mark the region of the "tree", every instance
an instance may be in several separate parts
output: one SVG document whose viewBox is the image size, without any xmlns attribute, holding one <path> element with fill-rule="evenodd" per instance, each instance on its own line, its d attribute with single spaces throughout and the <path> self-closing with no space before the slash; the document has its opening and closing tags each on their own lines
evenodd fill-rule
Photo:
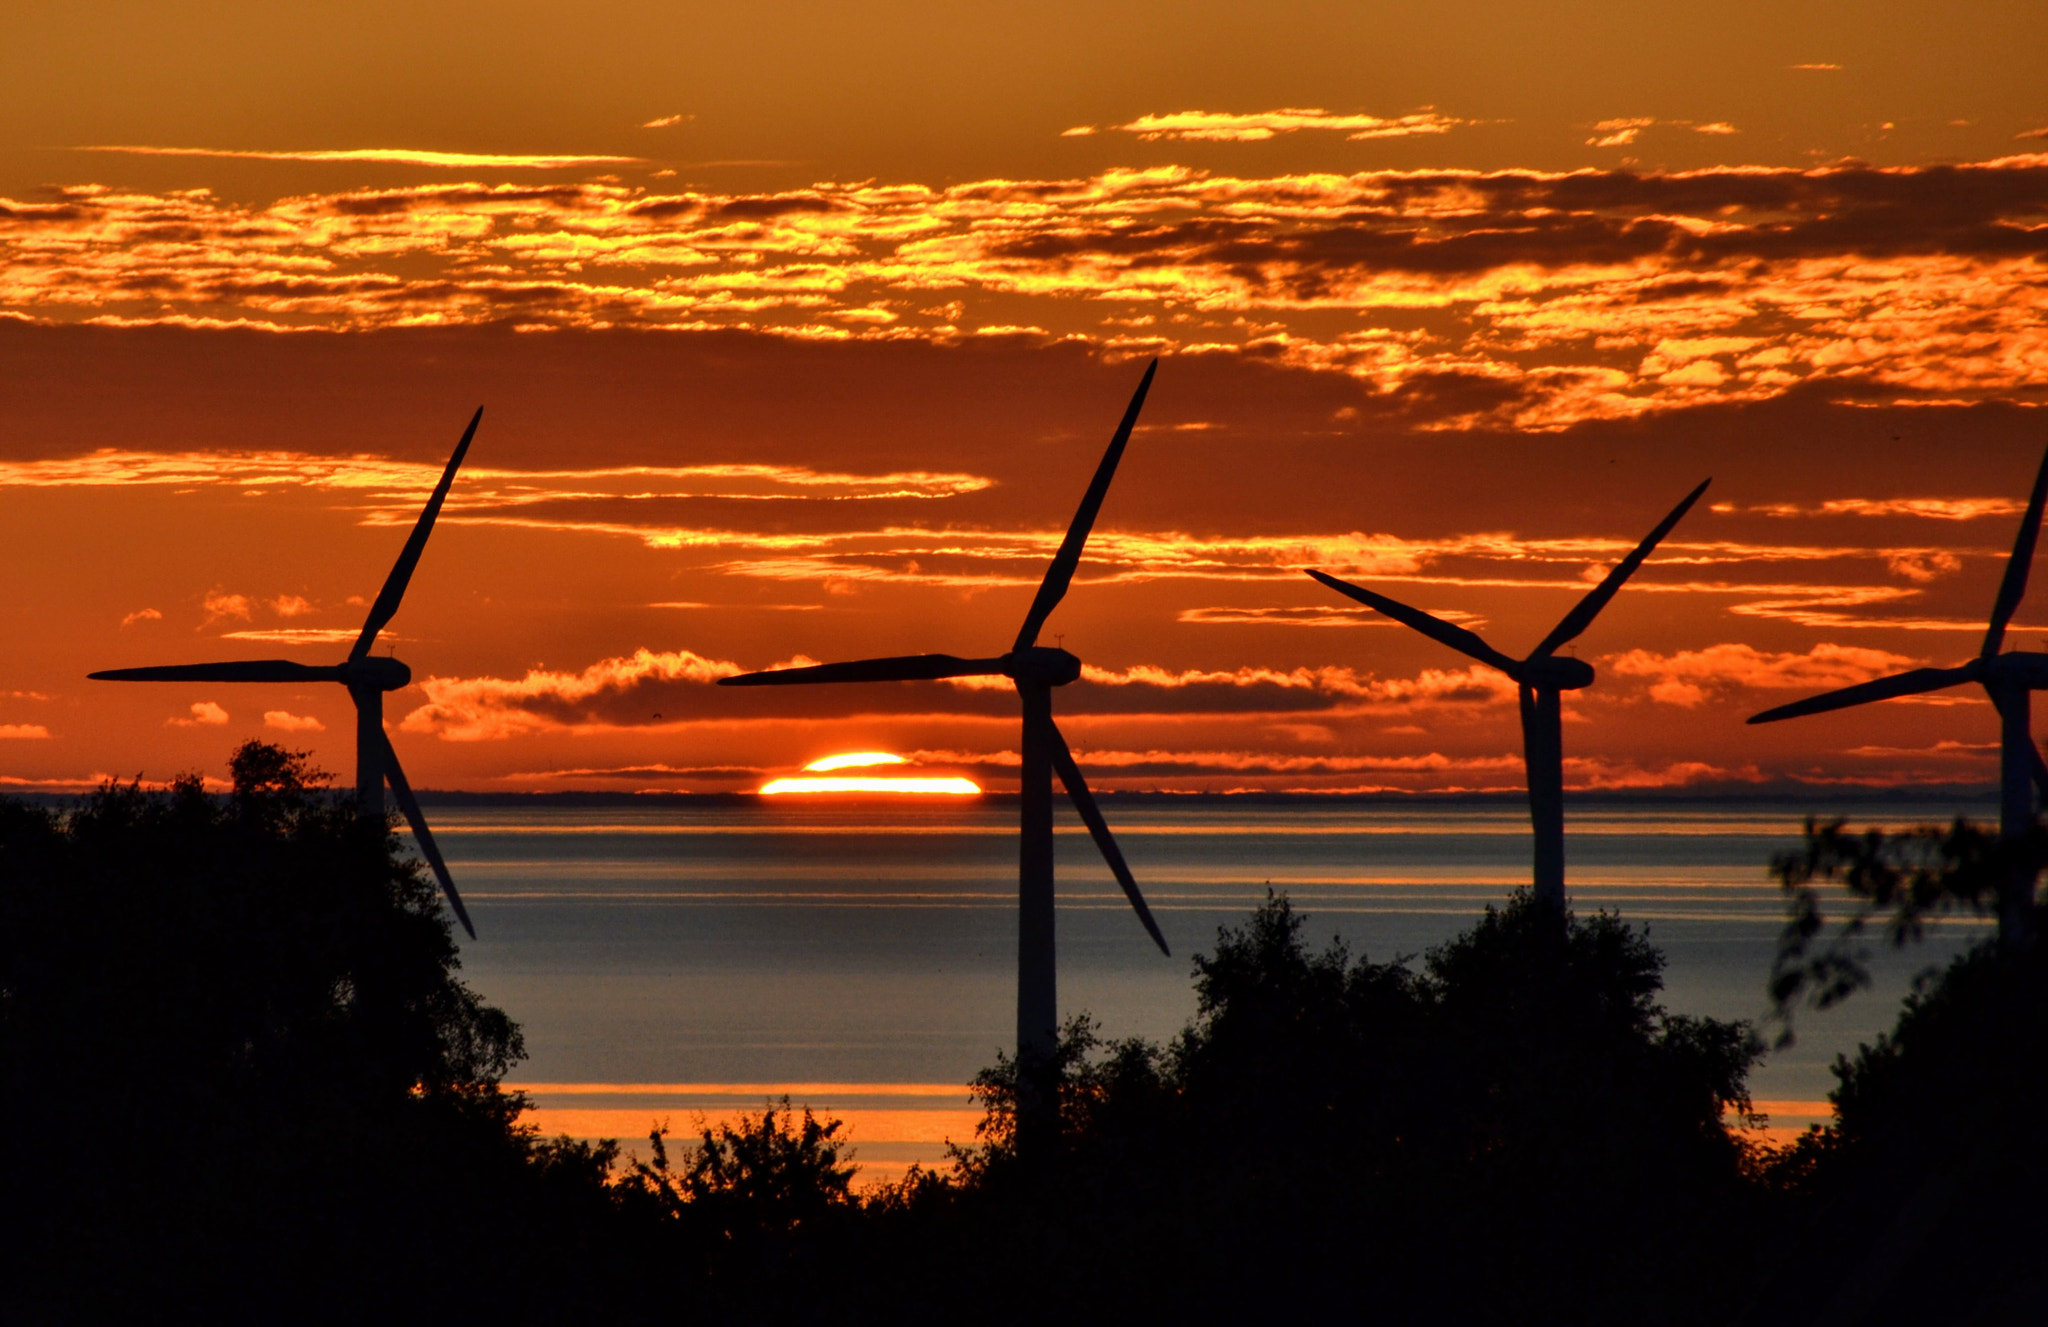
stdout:
<svg viewBox="0 0 2048 1327">
<path fill-rule="evenodd" d="M 21 1316 L 258 1316 L 352 1319 L 445 1305 L 532 1307 L 560 1287 L 549 1282 L 609 1213 L 607 1149 L 541 1140 L 516 1123 L 525 1101 L 500 1083 L 524 1052 L 516 1025 L 457 980 L 458 957 L 435 891 L 383 822 L 361 820 L 302 754 L 251 741 L 233 755 L 231 792 L 215 797 L 192 775 L 159 792 L 110 782 L 65 814 L 0 801 L 0 1158 L 14 1221 L 4 1293 Z"/>
</svg>

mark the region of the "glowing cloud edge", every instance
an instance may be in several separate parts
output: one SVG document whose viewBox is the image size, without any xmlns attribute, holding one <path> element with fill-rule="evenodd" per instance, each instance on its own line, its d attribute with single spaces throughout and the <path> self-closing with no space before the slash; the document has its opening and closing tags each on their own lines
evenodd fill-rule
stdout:
<svg viewBox="0 0 2048 1327">
<path fill-rule="evenodd" d="M 807 773 L 820 773 L 840 769 L 905 764 L 909 763 L 906 757 L 885 752 L 855 752 L 828 756 L 812 762 L 803 767 Z"/>
</svg>

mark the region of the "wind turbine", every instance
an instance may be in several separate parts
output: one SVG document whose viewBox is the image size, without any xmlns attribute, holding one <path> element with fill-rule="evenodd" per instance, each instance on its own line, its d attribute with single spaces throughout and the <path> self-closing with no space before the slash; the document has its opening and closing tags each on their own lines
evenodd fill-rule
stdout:
<svg viewBox="0 0 2048 1327">
<path fill-rule="evenodd" d="M 1565 904 L 1563 798 L 1560 695 L 1564 691 L 1584 688 L 1596 680 L 1592 666 L 1574 657 L 1556 657 L 1555 651 L 1580 635 L 1706 490 L 1709 478 L 1687 495 L 1656 528 L 1565 616 L 1525 659 L 1516 660 L 1498 652 L 1474 632 L 1317 570 L 1306 572 L 1318 581 L 1466 655 L 1503 672 L 1518 683 L 1534 844 L 1533 890 L 1536 898 L 1561 912 Z"/>
<path fill-rule="evenodd" d="M 1009 652 L 997 657 L 968 659 L 942 654 L 900 656 L 745 674 L 720 679 L 720 685 L 752 686 L 945 679 L 997 675 L 1011 679 L 1022 702 L 1019 955 L 1017 1009 L 1017 1061 L 1020 1072 L 1019 1132 L 1039 1137 L 1048 1123 L 1051 1096 L 1043 1089 L 1057 1046 L 1053 837 L 1051 776 L 1056 772 L 1145 929 L 1163 953 L 1171 953 L 1051 714 L 1052 688 L 1075 682 L 1081 670 L 1079 658 L 1063 649 L 1036 645 L 1041 627 L 1065 594 L 1156 371 L 1157 359 L 1147 367 Z"/>
<path fill-rule="evenodd" d="M 1882 700 L 1927 693 L 1974 681 L 1984 688 L 2001 719 L 2001 839 L 2010 842 L 2026 838 L 2034 815 L 2033 785 L 2048 798 L 2048 769 L 2031 736 L 2031 692 L 2048 687 L 2048 654 L 2001 653 L 2005 632 L 2024 595 L 2048 496 L 2048 452 L 2044 455 L 2005 570 L 1978 657 L 1955 667 L 1917 669 L 1828 692 L 1753 715 L 1746 722 L 1760 724 Z M 2029 927 L 2034 891 L 2033 872 L 2018 864 L 1999 896 L 2000 939 L 2011 941 L 2023 939 Z"/>
<path fill-rule="evenodd" d="M 383 820 L 383 787 L 387 781 L 454 913 L 472 939 L 476 933 L 383 727 L 383 694 L 408 686 L 412 671 L 396 658 L 371 655 L 376 636 L 396 613 L 441 508 L 481 419 L 481 406 L 470 421 L 377 598 L 346 661 L 336 665 L 316 666 L 277 659 L 116 669 L 90 673 L 91 680 L 231 683 L 336 681 L 347 687 L 356 709 L 357 769 L 356 778 L 357 806 L 362 817 Z"/>
</svg>

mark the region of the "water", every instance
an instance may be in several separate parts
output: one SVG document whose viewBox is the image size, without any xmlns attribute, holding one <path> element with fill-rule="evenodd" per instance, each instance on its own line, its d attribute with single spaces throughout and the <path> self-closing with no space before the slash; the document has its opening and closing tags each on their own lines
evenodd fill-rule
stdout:
<svg viewBox="0 0 2048 1327">
<path fill-rule="evenodd" d="M 435 829 L 482 936 L 463 947 L 466 979 L 523 1025 L 530 1057 L 515 1076 L 534 1093 L 547 1131 L 639 1138 L 665 1118 L 678 1132 L 784 1093 L 848 1119 L 870 1179 L 941 1158 L 944 1140 L 968 1141 L 975 1118 L 961 1086 L 1014 1038 L 1016 812 L 1012 805 L 765 802 L 746 806 L 434 810 Z M 1166 959 L 1149 942 L 1076 819 L 1057 833 L 1059 982 L 1062 1013 L 1090 1011 L 1108 1036 L 1171 1037 L 1194 1013 L 1189 957 L 1213 949 L 1217 926 L 1241 923 L 1271 887 L 1290 896 L 1317 948 L 1334 933 L 1376 961 L 1417 954 L 1451 937 L 1528 877 L 1527 816 L 1513 807 L 1110 805 L 1106 811 L 1175 955 Z M 1798 813 L 1702 805 L 1574 808 L 1568 847 L 1572 904 L 1642 923 L 1669 960 L 1664 1003 L 1673 1013 L 1758 1018 L 1782 908 L 1767 861 L 1798 841 Z M 1889 1025 L 1914 973 L 1945 960 L 1984 929 L 1954 922 L 1904 954 L 1876 954 L 1879 985 L 1826 1015 L 1802 1014 L 1797 1046 L 1775 1054 L 1752 1076 L 1752 1092 L 1783 1128 L 1824 1114 L 1832 1060 Z M 1954 807 L 1842 808 L 1855 825 L 1946 821 Z"/>
</svg>

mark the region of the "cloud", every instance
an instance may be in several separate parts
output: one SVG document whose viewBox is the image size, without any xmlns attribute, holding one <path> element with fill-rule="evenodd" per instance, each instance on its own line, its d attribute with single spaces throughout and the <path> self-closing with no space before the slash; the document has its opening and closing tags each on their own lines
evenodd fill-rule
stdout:
<svg viewBox="0 0 2048 1327">
<path fill-rule="evenodd" d="M 139 621 L 150 621 L 161 620 L 163 615 L 159 610 L 152 608 L 145 608 L 125 614 L 121 621 L 121 626 L 125 628 Z"/>
<path fill-rule="evenodd" d="M 229 594 L 217 589 L 206 593 L 202 601 L 203 617 L 202 628 L 229 619 L 251 620 L 252 616 L 252 603 L 249 597 L 239 594 Z"/>
<path fill-rule="evenodd" d="M 409 713 L 400 725 L 408 732 L 431 732 L 451 741 L 500 740 L 546 729 L 608 723 L 618 718 L 621 701 L 635 714 L 649 712 L 650 696 L 667 695 L 669 708 L 681 716 L 691 711 L 676 701 L 676 692 L 709 691 L 717 679 L 744 671 L 736 664 L 702 657 L 688 651 L 657 652 L 641 648 L 631 656 L 607 658 L 576 673 L 533 669 L 518 679 L 477 678 L 469 679 L 431 678 L 420 683 L 429 703 Z"/>
<path fill-rule="evenodd" d="M 1274 111 L 1244 114 L 1194 111 L 1146 115 L 1111 129 L 1134 134 L 1147 141 L 1260 141 L 1303 130 L 1343 131 L 1350 140 L 1419 135 L 1439 135 L 1471 122 L 1439 114 L 1430 107 L 1409 115 L 1387 118 L 1361 114 L 1333 114 L 1325 110 L 1288 108 Z M 1065 131 L 1067 137 L 1095 131 L 1085 128 Z"/>
<path fill-rule="evenodd" d="M 1586 140 L 1587 145 L 1597 147 L 1624 146 L 1633 143 L 1642 130 L 1659 125 L 1676 128 L 1684 128 L 1696 133 L 1717 136 L 1733 135 L 1740 131 L 1726 121 L 1700 122 L 1686 119 L 1662 120 L 1650 117 L 1633 117 L 1598 121 L 1592 127 L 1596 133 L 1596 137 Z"/>
<path fill-rule="evenodd" d="M 278 628 L 241 630 L 221 633 L 221 639 L 241 640 L 294 645 L 353 643 L 360 635 L 360 627 L 310 628 Z M 379 643 L 388 644 L 402 641 L 406 638 L 387 630 L 378 635 Z"/>
<path fill-rule="evenodd" d="M 33 200 L 0 200 L 0 318 L 280 331 L 487 323 L 521 329 L 612 327 L 768 335 L 805 343 L 907 342 L 951 346 L 982 336 L 1084 345 L 1104 355 L 1228 356 L 1347 378 L 1361 387 L 1351 427 L 1542 430 L 1819 391 L 1863 403 L 2044 399 L 2038 365 L 2048 353 L 2047 153 L 1957 165 L 1562 172 L 1425 170 L 1235 176 L 1170 165 L 1061 180 L 980 180 L 954 184 L 831 182 L 779 193 L 664 192 L 613 182 L 450 183 L 303 194 L 257 204 L 187 190 L 150 194 L 79 184 Z M 1304 111 L 1188 120 L 1182 128 L 1273 133 L 1337 126 L 1348 118 Z M 1612 120 L 1607 135 L 1708 123 Z"/>
<path fill-rule="evenodd" d="M 1925 661 L 1876 649 L 1822 643 L 1804 653 L 1763 651 L 1742 643 L 1723 643 L 1701 649 L 1664 654 L 1636 649 L 1604 659 L 1601 667 L 1618 676 L 1650 680 L 1649 695 L 1654 701 L 1690 708 L 1710 699 L 1722 699 L 1739 689 L 1828 691 L 1919 666 Z"/>
<path fill-rule="evenodd" d="M 671 114 L 644 122 L 640 127 L 646 129 L 658 129 L 672 127 L 693 120 L 695 116 L 686 114 Z"/>
<path fill-rule="evenodd" d="M 1280 607 L 1197 607 L 1180 610 L 1175 621 L 1193 625 L 1274 625 L 1320 627 L 1395 626 L 1393 620 L 1367 606 L 1330 608 Z M 1466 611 L 1436 609 L 1433 615 L 1469 627 L 1484 625 L 1484 619 Z"/>
<path fill-rule="evenodd" d="M 316 611 L 314 605 L 302 596 L 286 594 L 269 601 L 270 606 L 279 616 L 292 617 L 307 615 Z"/>
<path fill-rule="evenodd" d="M 295 715 L 289 712 L 280 710 L 264 711 L 263 720 L 266 727 L 287 732 L 325 731 L 325 724 L 316 717 Z"/>
<path fill-rule="evenodd" d="M 1814 62 L 1790 64 L 1787 69 L 1805 71 L 1840 71 L 1844 66 L 1838 63 Z"/>
<path fill-rule="evenodd" d="M 2048 125 L 2039 128 L 2023 131 L 2013 136 L 2018 140 L 2031 140 L 2048 139 Z"/>
<path fill-rule="evenodd" d="M 633 164 L 644 159 L 629 156 L 582 155 L 489 154 L 378 148 L 330 150 L 264 151 L 132 145 L 94 145 L 74 149 L 83 152 L 154 156 L 197 157 L 299 162 L 395 164 L 460 169 L 560 169 L 583 166 Z"/>
<path fill-rule="evenodd" d="M 46 726 L 37 724 L 0 724 L 0 740 L 47 740 L 51 735 Z"/>
<path fill-rule="evenodd" d="M 190 707 L 191 718 L 172 718 L 166 721 L 167 726 L 189 727 L 226 725 L 229 721 L 230 717 L 227 711 L 216 703 L 208 701 L 194 702 Z"/>
<path fill-rule="evenodd" d="M 1734 504 L 1714 504 L 1713 511 L 1729 513 L 1739 512 L 1773 517 L 1796 518 L 1844 515 L 1875 517 L 1903 516 L 1953 521 L 1966 521 L 1995 516 L 2015 516 L 2024 512 L 2025 502 L 2005 497 L 1957 498 L 1924 498 L 1864 499 L 1834 499 L 1811 504 L 1787 503 L 1756 504 L 1739 507 Z"/>
</svg>

